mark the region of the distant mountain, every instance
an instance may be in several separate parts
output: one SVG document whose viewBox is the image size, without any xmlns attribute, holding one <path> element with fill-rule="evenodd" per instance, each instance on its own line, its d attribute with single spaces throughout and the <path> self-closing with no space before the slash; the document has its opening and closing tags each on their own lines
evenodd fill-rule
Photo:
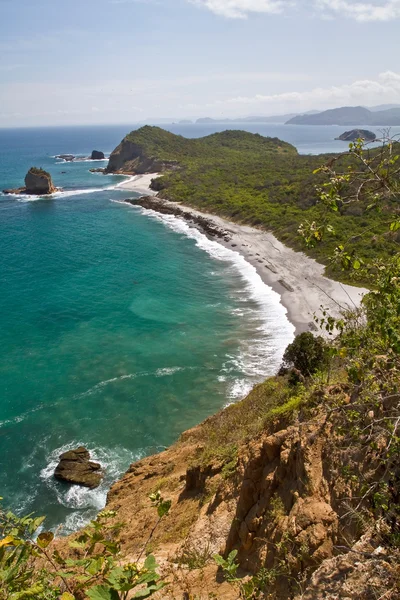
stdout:
<svg viewBox="0 0 400 600">
<path fill-rule="evenodd" d="M 256 115 L 252 116 L 229 119 L 228 118 L 222 119 L 215 119 L 207 117 L 197 119 L 196 123 L 200 124 L 223 123 L 284 123 L 288 120 L 296 116 L 297 113 L 290 113 L 290 114 L 270 116 L 258 116 Z"/>
<path fill-rule="evenodd" d="M 307 125 L 341 125 L 345 126 L 352 125 L 393 126 L 400 125 L 400 108 L 392 108 L 387 110 L 373 111 L 361 106 L 356 107 L 343 107 L 324 111 L 320 113 L 312 115 L 299 115 L 287 121 L 286 124 Z"/>
<path fill-rule="evenodd" d="M 400 108 L 400 104 L 384 104 L 380 105 L 372 107 L 367 107 L 370 111 L 374 112 L 387 110 L 395 108 Z"/>
</svg>

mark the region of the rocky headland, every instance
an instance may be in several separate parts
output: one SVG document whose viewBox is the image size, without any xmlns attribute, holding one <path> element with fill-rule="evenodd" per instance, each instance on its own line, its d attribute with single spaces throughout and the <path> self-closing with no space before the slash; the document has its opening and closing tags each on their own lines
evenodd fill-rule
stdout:
<svg viewBox="0 0 400 600">
<path fill-rule="evenodd" d="M 345 141 L 352 142 L 357 140 L 362 139 L 367 142 L 376 140 L 376 134 L 368 130 L 360 129 L 353 129 L 345 132 L 335 139 Z"/>
<path fill-rule="evenodd" d="M 111 154 L 106 169 L 107 173 L 137 174 L 154 173 L 159 173 L 168 170 L 174 170 L 179 168 L 179 161 L 166 158 L 159 154 L 159 149 L 147 148 L 140 143 L 140 139 L 136 140 L 135 131 L 126 136 Z M 159 128 L 145 126 L 139 130 L 144 138 Z M 162 132 L 160 141 L 168 142 L 169 136 L 178 137 L 163 130 L 159 130 Z"/>
<path fill-rule="evenodd" d="M 39 196 L 52 194 L 58 190 L 53 184 L 51 176 L 48 172 L 40 168 L 35 167 L 31 167 L 25 177 L 25 186 L 20 188 L 3 190 L 3 193 L 8 194 L 16 194 L 39 195 Z"/>
</svg>

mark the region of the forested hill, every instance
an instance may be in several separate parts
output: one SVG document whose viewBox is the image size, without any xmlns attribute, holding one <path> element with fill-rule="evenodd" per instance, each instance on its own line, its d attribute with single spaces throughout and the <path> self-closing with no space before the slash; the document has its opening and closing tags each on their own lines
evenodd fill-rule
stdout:
<svg viewBox="0 0 400 600">
<path fill-rule="evenodd" d="M 127 172 L 150 172 L 160 170 L 175 164 L 184 165 L 190 164 L 192 160 L 201 161 L 208 160 L 212 161 L 225 160 L 232 160 L 242 157 L 244 153 L 255 157 L 264 154 L 288 154 L 297 155 L 297 150 L 291 145 L 276 138 L 271 138 L 242 131 L 230 130 L 200 138 L 189 139 L 169 132 L 161 128 L 152 126 L 145 126 L 128 134 L 117 148 L 112 152 L 107 169 L 110 173 L 120 170 Z"/>
<path fill-rule="evenodd" d="M 234 220 L 265 228 L 274 232 L 280 240 L 297 249 L 304 249 L 298 231 L 299 224 L 306 221 L 320 221 L 322 213 L 315 187 L 323 183 L 324 175 L 312 173 L 323 164 L 332 159 L 333 155 L 299 155 L 293 146 L 276 138 L 270 138 L 242 131 L 226 131 L 201 138 L 189 139 L 175 135 L 160 128 L 147 126 L 128 134 L 112 154 L 107 168 L 108 172 L 142 173 L 147 172 L 164 173 L 152 183 L 160 197 L 178 202 Z M 336 233 L 308 252 L 325 263 L 338 244 L 351 239 L 349 249 L 357 247 L 358 253 L 367 258 L 379 254 L 388 255 L 399 250 L 399 245 L 396 236 L 388 236 L 384 242 L 376 242 L 368 230 L 373 224 L 375 232 L 381 228 L 386 231 L 384 211 L 378 214 L 373 211 L 365 213 L 359 205 L 341 205 L 331 220 Z"/>
</svg>

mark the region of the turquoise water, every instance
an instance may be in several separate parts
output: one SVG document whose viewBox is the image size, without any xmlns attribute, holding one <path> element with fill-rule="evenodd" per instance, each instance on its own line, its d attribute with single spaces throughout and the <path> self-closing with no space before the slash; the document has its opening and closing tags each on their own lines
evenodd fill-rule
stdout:
<svg viewBox="0 0 400 600">
<path fill-rule="evenodd" d="M 21 186 L 27 169 L 33 165 L 48 169 L 63 191 L 43 200 L 0 195 L 0 493 L 9 507 L 20 512 L 36 511 L 48 516 L 48 527 L 63 523 L 66 531 L 76 528 L 104 506 L 108 487 L 135 459 L 161 449 L 177 439 L 179 434 L 228 403 L 242 397 L 252 385 L 277 369 L 285 346 L 292 340 L 293 330 L 275 293 L 263 284 L 253 268 L 234 251 L 225 249 L 174 217 L 158 217 L 120 202 L 129 195 L 116 187 L 124 178 L 89 173 L 89 168 L 106 164 L 89 162 L 63 163 L 53 157 L 63 152 L 87 157 L 94 148 L 109 153 L 117 145 L 130 126 L 0 130 L 0 189 Z M 98 490 L 64 486 L 52 478 L 59 452 L 83 443 L 106 468 L 106 478 Z M 344 149 L 342 143 L 332 140 L 343 128 L 270 125 L 235 126 L 290 141 L 306 154 Z M 224 125 L 170 125 L 168 129 L 192 138 L 224 129 Z"/>
<path fill-rule="evenodd" d="M 95 165 L 89 162 L 63 163 L 53 157 L 60 152 L 86 155 L 95 148 L 109 153 L 125 133 L 127 128 L 87 128 L 28 130 L 4 130 L 0 132 L 0 188 L 20 186 L 27 169 L 34 164 L 50 171 L 57 186 L 63 186 L 63 191 L 44 199 L 0 195 L 0 357 L 0 494 L 13 510 L 47 514 L 49 527 L 64 523 L 66 532 L 77 527 L 103 506 L 109 485 L 136 459 L 170 445 L 183 432 L 226 404 L 242 396 L 253 384 L 274 371 L 294 333 L 276 294 L 261 282 L 254 269 L 236 253 L 219 245 L 174 217 L 158 217 L 120 202 L 128 195 L 116 186 L 123 178 L 89 173 L 88 169 Z M 65 486 L 51 477 L 59 452 L 81 443 L 87 446 L 106 468 L 105 482 L 96 490 Z"/>
</svg>

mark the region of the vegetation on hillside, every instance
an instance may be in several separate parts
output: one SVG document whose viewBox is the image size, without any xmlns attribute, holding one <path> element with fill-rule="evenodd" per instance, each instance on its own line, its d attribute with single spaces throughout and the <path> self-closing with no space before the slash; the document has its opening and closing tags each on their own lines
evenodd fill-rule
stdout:
<svg viewBox="0 0 400 600">
<path fill-rule="evenodd" d="M 143 156 L 156 158 L 162 161 L 175 161 L 181 168 L 171 170 L 155 180 L 154 185 L 160 197 L 175 201 L 240 222 L 269 229 L 275 233 L 280 240 L 298 250 L 304 250 L 301 239 L 296 233 L 300 222 L 321 222 L 325 217 L 325 208 L 315 187 L 324 183 L 325 173 L 318 170 L 322 166 L 335 160 L 335 155 L 321 155 L 317 156 L 299 155 L 294 147 L 275 138 L 268 138 L 242 131 L 227 131 L 196 139 L 187 139 L 156 127 L 147 126 L 129 134 L 126 139 L 137 145 Z M 387 209 L 383 204 L 378 211 L 366 210 L 368 204 L 364 202 L 350 204 L 338 201 L 336 211 L 329 217 L 330 233 L 318 244 L 311 245 L 305 250 L 312 256 L 328 265 L 337 246 L 346 243 L 349 253 L 356 252 L 367 261 L 375 256 L 388 257 L 398 252 L 400 247 L 400 234 L 386 231 Z M 354 157 L 345 152 L 340 159 L 349 167 L 354 161 Z"/>
<path fill-rule="evenodd" d="M 400 453 L 400 252 L 387 252 L 386 239 L 399 232 L 400 153 L 396 144 L 388 140 L 379 153 L 366 153 L 361 141 L 352 145 L 347 156 L 332 160 L 318 171 L 318 220 L 303 221 L 299 232 L 310 249 L 322 247 L 327 236 L 334 235 L 331 215 L 335 216 L 343 208 L 359 207 L 370 226 L 358 245 L 342 243 L 333 250 L 332 259 L 351 279 L 367 281 L 371 290 L 364 298 L 361 306 L 335 320 L 327 313 L 317 323 L 333 338 L 329 344 L 304 333 L 287 349 L 283 373 L 255 387 L 245 400 L 229 407 L 185 435 L 197 451 L 190 469 L 201 478 L 203 495 L 196 501 L 206 503 L 208 492 L 216 505 L 220 502 L 224 490 L 239 503 L 239 497 L 253 501 L 253 495 L 243 482 L 252 447 L 261 435 L 271 436 L 263 448 L 272 451 L 274 434 L 292 426 L 301 434 L 312 423 L 311 434 L 306 440 L 311 456 L 323 443 L 320 475 L 340 524 L 334 538 L 336 554 L 350 554 L 354 543 L 363 535 L 374 541 L 382 576 L 366 582 L 364 592 L 356 589 L 352 597 L 396 599 L 400 594 L 400 474 L 398 460 Z M 63 556 L 53 546 L 53 534 L 42 532 L 35 538 L 43 519 L 22 518 L 0 511 L 0 600 L 22 600 L 33 598 L 44 600 L 112 600 L 149 597 L 162 587 L 153 557 L 143 558 L 156 530 L 172 506 L 156 491 L 150 498 L 158 514 L 147 534 L 147 540 L 134 563 L 126 563 L 118 539 L 120 528 L 111 513 L 103 513 L 70 543 L 73 555 Z M 261 499 L 266 504 L 251 524 L 256 528 L 264 519 L 266 536 L 252 540 L 260 548 L 268 547 L 266 558 L 256 572 L 240 573 L 241 558 L 246 550 L 233 534 L 225 552 L 213 556 L 224 576 L 237 589 L 240 599 L 291 597 L 307 588 L 310 576 L 324 558 L 314 555 L 305 537 L 280 528 L 293 506 L 307 500 L 310 473 L 304 472 L 304 481 L 295 480 L 285 503 L 279 495 Z M 207 555 L 191 554 L 187 548 L 181 559 L 195 569 L 213 559 Z M 383 250 L 369 258 L 364 246 L 372 234 Z M 294 449 L 300 440 L 296 437 L 294 445 L 286 447 L 285 461 L 301 459 Z M 207 490 L 207 480 L 214 472 L 220 475 L 220 488 Z M 357 553 L 356 569 L 374 555 L 374 551 Z M 263 471 L 267 464 L 260 462 L 255 469 L 263 481 L 270 481 Z M 247 519 L 238 513 L 232 524 L 233 530 Z M 230 161 L 235 152 L 228 134 Z M 293 160 L 299 158 L 289 147 L 288 152 Z M 284 589 L 285 596 L 276 596 L 276 589 Z M 220 141 L 215 137 L 213 142 L 220 148 Z M 238 172 L 244 159 L 238 159 Z M 249 139 L 250 155 L 253 141 Z"/>
</svg>

